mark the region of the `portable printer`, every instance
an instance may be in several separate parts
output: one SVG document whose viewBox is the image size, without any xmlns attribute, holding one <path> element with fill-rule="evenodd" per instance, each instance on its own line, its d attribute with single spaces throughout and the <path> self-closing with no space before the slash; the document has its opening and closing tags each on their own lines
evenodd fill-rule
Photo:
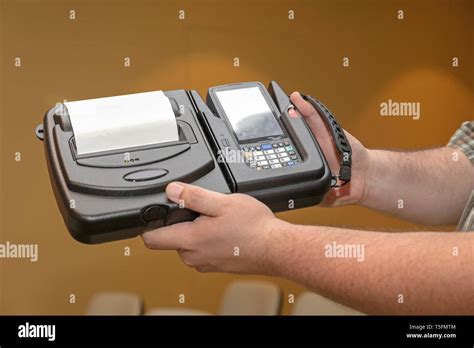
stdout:
<svg viewBox="0 0 474 348">
<path fill-rule="evenodd" d="M 320 113 L 332 135 L 341 160 L 340 173 L 333 174 L 313 134 L 279 85 L 273 80 L 267 90 L 260 82 L 240 83 L 209 88 L 206 103 L 195 90 L 159 91 L 57 104 L 46 113 L 43 123 L 36 128 L 36 135 L 44 142 L 46 159 L 53 191 L 67 228 L 75 239 L 84 243 L 100 243 L 134 237 L 148 230 L 195 219 L 198 214 L 168 200 L 165 193 L 166 185 L 173 181 L 181 181 L 222 193 L 242 193 L 251 195 L 264 203 L 275 212 L 306 207 L 320 203 L 330 188 L 350 182 L 351 166 L 351 149 L 342 129 L 326 107 L 312 97 L 304 96 Z"/>
</svg>

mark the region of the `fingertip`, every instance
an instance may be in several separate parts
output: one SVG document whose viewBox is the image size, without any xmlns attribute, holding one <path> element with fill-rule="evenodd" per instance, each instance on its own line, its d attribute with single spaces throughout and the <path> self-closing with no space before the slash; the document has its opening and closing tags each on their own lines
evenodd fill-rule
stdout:
<svg viewBox="0 0 474 348">
<path fill-rule="evenodd" d="M 300 113 L 303 117 L 309 117 L 313 115 L 314 111 L 315 111 L 313 107 L 306 102 L 299 93 L 292 100 L 291 98 L 292 103 Z"/>
<path fill-rule="evenodd" d="M 298 114 L 294 108 L 293 107 L 289 109 L 288 112 L 289 116 L 294 118 L 298 117 Z"/>
<path fill-rule="evenodd" d="M 291 101 L 294 102 L 299 100 L 302 99 L 300 92 L 296 91 L 295 91 L 291 93 L 290 98 Z"/>
<path fill-rule="evenodd" d="M 146 247 L 151 249 L 152 247 L 152 231 L 147 231 L 141 234 L 140 235 Z"/>
<path fill-rule="evenodd" d="M 298 92 L 293 92 L 290 97 L 290 99 L 293 105 L 295 105 L 299 110 L 303 109 L 303 110 L 307 109 L 307 102 L 303 99 L 302 95 Z"/>
<path fill-rule="evenodd" d="M 167 185 L 166 189 L 166 193 L 168 197 L 171 201 L 178 202 L 180 199 L 181 194 L 184 188 L 184 185 L 178 182 L 172 182 Z"/>
<path fill-rule="evenodd" d="M 194 222 L 186 221 L 187 222 L 182 222 L 168 226 L 160 227 L 156 229 L 147 231 L 140 235 L 146 247 L 155 250 L 169 250 L 186 249 L 188 242 L 188 235 L 192 234 L 197 227 Z"/>
</svg>

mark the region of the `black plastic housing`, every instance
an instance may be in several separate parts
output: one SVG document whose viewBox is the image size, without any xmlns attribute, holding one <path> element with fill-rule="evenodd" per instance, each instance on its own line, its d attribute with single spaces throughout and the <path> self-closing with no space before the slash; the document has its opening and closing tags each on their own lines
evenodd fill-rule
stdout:
<svg viewBox="0 0 474 348">
<path fill-rule="evenodd" d="M 302 208 L 320 203 L 330 188 L 331 172 L 317 142 L 301 117 L 290 117 L 287 112 L 290 102 L 288 97 L 275 81 L 269 85 L 269 97 L 272 108 L 303 159 L 297 166 L 260 171 L 248 167 L 243 163 L 230 163 L 218 161 L 219 153 L 226 146 L 238 149 L 233 133 L 220 113 L 212 93 L 223 86 L 211 88 L 205 103 L 196 91 L 175 90 L 165 92 L 166 96 L 185 111 L 176 115 L 180 138 L 177 142 L 142 147 L 138 147 L 80 157 L 76 155 L 73 131 L 67 116 L 61 109 L 61 104 L 50 109 L 44 117 L 42 133 L 37 129 L 44 141 L 45 154 L 52 186 L 60 210 L 68 230 L 77 241 L 90 244 L 106 242 L 134 237 L 145 231 L 176 223 L 195 219 L 197 214 L 168 200 L 165 193 L 166 185 L 173 181 L 181 181 L 226 194 L 234 192 L 249 194 L 262 201 L 274 211 Z M 147 181 L 131 181 L 125 179 L 138 170 L 151 170 L 163 175 Z"/>
<path fill-rule="evenodd" d="M 172 181 L 180 181 L 190 183 L 222 193 L 231 193 L 218 164 L 210 150 L 210 146 L 196 117 L 196 111 L 188 93 L 183 90 L 164 92 L 167 97 L 175 99 L 179 104 L 184 106 L 184 113 L 178 117 L 178 121 L 187 124 L 192 131 L 191 142 L 122 150 L 121 153 L 106 153 L 97 156 L 99 166 L 80 165 L 70 144 L 73 139 L 72 130 L 63 131 L 57 116 L 58 106 L 51 109 L 45 114 L 43 126 L 45 153 L 51 182 L 56 199 L 66 225 L 72 236 L 80 242 L 93 244 L 134 237 L 148 229 L 152 229 L 178 222 L 193 220 L 197 214 L 168 200 L 164 191 L 167 184 Z M 123 179 L 124 175 L 138 169 L 165 168 L 169 173 L 163 177 L 147 182 L 131 182 Z M 161 152 L 173 151 L 169 149 L 180 148 L 173 156 L 158 156 L 156 161 L 135 162 L 119 167 L 103 167 L 104 163 L 113 163 L 116 156 L 123 156 L 128 152 L 130 159 L 147 158 L 150 152 L 157 151 Z"/>
<path fill-rule="evenodd" d="M 295 166 L 259 171 L 249 167 L 243 162 L 225 163 L 225 170 L 231 178 L 233 191 L 251 195 L 268 205 L 274 212 L 306 207 L 320 203 L 330 187 L 332 174 L 316 140 L 301 116 L 291 118 L 288 113 L 290 102 L 288 95 L 284 92 L 276 82 L 272 81 L 268 89 L 270 93 L 268 99 L 272 110 L 295 145 L 302 159 L 301 163 Z M 219 104 L 215 92 L 220 90 L 250 85 L 259 85 L 264 88 L 259 82 L 252 82 L 219 86 L 210 88 L 207 97 L 207 104 L 213 113 L 201 113 L 205 123 L 209 139 L 214 141 L 213 149 L 215 157 L 227 147 L 237 151 L 239 147 L 238 142 L 229 124 L 223 115 L 223 111 Z M 197 104 L 198 108 L 204 109 L 203 105 Z"/>
</svg>

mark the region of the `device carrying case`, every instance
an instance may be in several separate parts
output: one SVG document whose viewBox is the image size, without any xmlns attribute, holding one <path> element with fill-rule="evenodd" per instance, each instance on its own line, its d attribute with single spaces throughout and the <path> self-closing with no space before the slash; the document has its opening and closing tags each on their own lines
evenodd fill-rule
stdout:
<svg viewBox="0 0 474 348">
<path fill-rule="evenodd" d="M 228 85 L 210 88 L 205 102 L 195 90 L 164 91 L 174 108 L 179 137 L 178 141 L 149 145 L 79 156 L 75 147 L 74 133 L 67 111 L 61 103 L 47 111 L 43 123 L 36 128 L 36 135 L 44 141 L 45 155 L 52 187 L 60 210 L 68 230 L 75 239 L 83 243 L 94 244 L 134 237 L 148 230 L 194 219 L 199 215 L 168 200 L 165 193 L 166 185 L 173 181 L 181 181 L 225 194 L 238 192 L 251 195 L 264 203 L 274 212 L 311 206 L 320 203 L 334 182 L 334 177 L 316 140 L 301 116 L 291 117 L 288 112 L 292 106 L 288 96 L 274 80 L 267 90 L 258 82 Z M 244 161 L 231 161 L 223 155 L 230 150 L 241 151 L 242 147 L 216 95 L 216 91 L 251 86 L 261 89 L 290 146 L 298 160 L 288 162 L 296 165 L 280 166 L 258 171 L 268 165 L 251 167 Z M 339 141 L 347 145 L 343 154 L 350 153 L 350 147 L 340 127 L 336 124 L 339 131 L 329 123 L 337 146 Z M 312 103 L 320 113 L 330 112 L 323 106 Z M 351 165 L 349 156 L 349 179 Z M 263 140 L 261 146 L 268 145 Z"/>
</svg>

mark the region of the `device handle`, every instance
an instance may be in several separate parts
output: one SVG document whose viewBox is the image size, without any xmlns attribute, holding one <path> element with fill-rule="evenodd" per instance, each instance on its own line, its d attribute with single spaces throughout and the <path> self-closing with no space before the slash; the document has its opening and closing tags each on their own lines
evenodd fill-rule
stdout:
<svg viewBox="0 0 474 348">
<path fill-rule="evenodd" d="M 325 123 L 328 125 L 332 135 L 341 160 L 339 174 L 332 177 L 336 180 L 336 182 L 332 186 L 337 187 L 343 186 L 351 180 L 352 151 L 350 144 L 342 128 L 328 108 L 323 103 L 309 95 L 302 95 L 303 99 L 310 103 L 317 111 L 321 116 Z M 345 182 L 341 185 L 337 185 L 337 180 Z"/>
</svg>

